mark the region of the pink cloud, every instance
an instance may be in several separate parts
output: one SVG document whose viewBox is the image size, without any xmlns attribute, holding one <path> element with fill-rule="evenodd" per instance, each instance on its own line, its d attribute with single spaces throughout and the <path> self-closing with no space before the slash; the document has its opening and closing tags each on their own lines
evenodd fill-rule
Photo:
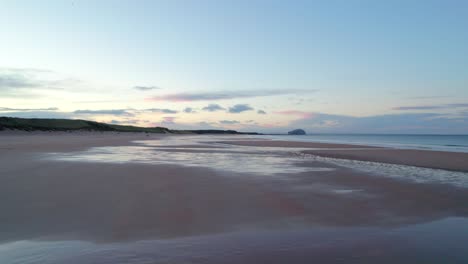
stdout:
<svg viewBox="0 0 468 264">
<path fill-rule="evenodd" d="M 286 115 L 300 117 L 298 118 L 304 119 L 313 117 L 316 115 L 312 112 L 308 112 L 295 110 L 286 110 L 284 111 L 280 111 L 274 112 L 275 114 Z"/>
<path fill-rule="evenodd" d="M 175 119 L 177 118 L 175 117 L 163 117 L 163 121 L 161 122 L 170 123 L 174 123 Z"/>
<path fill-rule="evenodd" d="M 260 127 L 269 128 L 273 128 L 280 127 L 278 124 L 266 123 L 264 124 L 259 125 Z"/>
<path fill-rule="evenodd" d="M 156 96 L 151 97 L 146 99 L 148 101 L 165 101 L 178 102 L 201 101 L 226 100 L 230 99 L 247 98 L 282 95 L 291 94 L 308 93 L 315 92 L 315 90 L 288 89 L 276 89 L 274 90 L 261 90 L 255 91 L 251 90 L 237 91 L 223 91 L 203 92 L 183 93 L 179 93 Z"/>
<path fill-rule="evenodd" d="M 155 96 L 144 99 L 147 101 L 161 101 L 180 102 L 188 102 L 193 101 L 188 94 L 171 94 L 173 95 Z"/>
<path fill-rule="evenodd" d="M 157 122 L 152 124 L 151 126 L 161 126 L 165 127 L 166 126 L 170 126 L 175 124 L 175 121 L 176 117 L 163 117 L 161 121 L 159 123 Z"/>
</svg>

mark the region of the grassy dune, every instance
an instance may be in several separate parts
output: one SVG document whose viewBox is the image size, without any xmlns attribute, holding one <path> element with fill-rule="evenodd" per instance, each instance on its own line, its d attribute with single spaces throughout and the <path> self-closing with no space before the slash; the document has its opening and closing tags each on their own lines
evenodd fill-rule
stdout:
<svg viewBox="0 0 468 264">
<path fill-rule="evenodd" d="M 65 131 L 78 130 L 101 131 L 135 132 L 167 133 L 170 133 L 169 129 L 161 127 L 156 127 L 150 128 L 130 126 L 115 125 L 84 120 L 62 119 L 41 119 L 33 118 L 29 119 L 6 117 L 0 117 L 0 129 L 12 129 L 28 131 L 33 131 L 37 130 L 44 131 Z"/>
<path fill-rule="evenodd" d="M 79 130 L 84 131 L 105 131 L 128 132 L 164 133 L 189 134 L 258 134 L 256 133 L 243 133 L 232 130 L 172 130 L 162 127 L 145 127 L 129 126 L 109 124 L 85 120 L 63 119 L 49 119 L 27 118 L 0 117 L 0 130 L 8 129 L 12 130 L 33 131 L 75 131 Z"/>
</svg>

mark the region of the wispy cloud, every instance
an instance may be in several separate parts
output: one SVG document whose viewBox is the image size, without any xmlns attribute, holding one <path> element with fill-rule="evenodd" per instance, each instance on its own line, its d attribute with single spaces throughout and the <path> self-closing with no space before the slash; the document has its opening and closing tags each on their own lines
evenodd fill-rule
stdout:
<svg viewBox="0 0 468 264">
<path fill-rule="evenodd" d="M 409 106 L 405 106 L 395 107 L 391 109 L 394 110 L 399 110 L 403 111 L 412 110 L 427 110 L 444 109 L 448 109 L 463 108 L 468 107 L 468 103 L 450 103 L 452 104 L 432 105 L 423 105 Z"/>
<path fill-rule="evenodd" d="M 315 112 L 307 118 L 305 114 L 300 114 L 302 111 L 293 112 L 296 116 L 301 117 L 287 123 L 281 122 L 264 123 L 260 122 L 256 123 L 247 121 L 240 124 L 242 131 L 251 131 L 271 133 L 285 133 L 293 129 L 300 128 L 305 130 L 309 133 L 376 133 L 389 134 L 394 133 L 403 134 L 468 134 L 468 112 L 463 115 L 463 113 L 450 115 L 445 115 L 433 113 L 406 113 L 360 117 L 340 115 L 333 115 Z"/>
<path fill-rule="evenodd" d="M 73 111 L 73 114 L 90 115 L 105 115 L 126 116 L 134 116 L 135 114 L 147 112 L 155 113 L 168 114 L 174 114 L 178 113 L 178 111 L 170 109 L 152 108 L 148 108 L 150 109 L 116 109 L 94 110 L 77 110 Z"/>
<path fill-rule="evenodd" d="M 134 86 L 133 88 L 137 90 L 143 91 L 147 91 L 161 89 L 160 87 L 154 86 Z"/>
<path fill-rule="evenodd" d="M 124 120 L 111 120 L 110 122 L 111 124 L 124 125 L 135 125 L 141 122 L 138 120 L 130 119 L 126 119 Z"/>
<path fill-rule="evenodd" d="M 254 108 L 253 108 L 247 104 L 237 104 L 229 108 L 228 111 L 230 113 L 240 113 L 242 112 L 254 110 Z"/>
<path fill-rule="evenodd" d="M 190 107 L 186 107 L 183 111 L 185 113 L 196 113 L 194 109 Z"/>
<path fill-rule="evenodd" d="M 178 111 L 170 109 L 151 108 L 149 109 L 145 109 L 140 111 L 146 111 L 155 113 L 159 113 L 172 114 L 178 113 Z"/>
<path fill-rule="evenodd" d="M 331 115 L 320 113 L 314 113 L 313 117 L 309 118 L 295 120 L 289 124 L 289 128 L 303 128 L 307 131 L 338 133 L 416 133 L 420 134 L 433 133 L 438 133 L 443 134 L 447 133 L 468 134 L 468 117 L 461 116 L 457 118 L 433 113 L 416 113 L 398 114 L 358 117 L 338 115 Z"/>
<path fill-rule="evenodd" d="M 27 118 L 74 118 L 72 117 L 74 116 L 67 112 L 49 111 L 20 111 L 16 112 L 2 112 L 1 115 L 4 116 L 12 117 Z"/>
<path fill-rule="evenodd" d="M 452 104 L 447 104 L 448 107 L 461 108 L 463 108 L 468 107 L 468 103 L 454 103 Z"/>
<path fill-rule="evenodd" d="M 199 126 L 204 126 L 210 128 L 211 128 L 215 125 L 217 124 L 214 122 L 210 122 L 203 121 L 195 123 Z"/>
<path fill-rule="evenodd" d="M 207 106 L 202 108 L 203 111 L 213 112 L 223 110 L 224 110 L 226 109 L 217 104 L 210 104 Z"/>
<path fill-rule="evenodd" d="M 221 124 L 231 125 L 234 124 L 238 124 L 241 122 L 234 120 L 222 120 L 218 122 Z"/>
<path fill-rule="evenodd" d="M 0 77 L 0 89 L 24 88 L 26 88 L 39 87 L 43 85 L 43 83 L 39 81 L 32 80 L 23 75 L 17 74 L 1 74 Z"/>
<path fill-rule="evenodd" d="M 57 111 L 58 109 L 57 107 L 41 108 L 14 108 L 0 107 L 0 112 L 20 111 Z"/>
<path fill-rule="evenodd" d="M 257 114 L 262 114 L 263 115 L 268 114 L 263 110 L 259 110 L 258 109 Z"/>
<path fill-rule="evenodd" d="M 148 100 L 153 101 L 169 101 L 176 102 L 199 101 L 226 100 L 229 99 L 246 98 L 259 97 L 280 95 L 291 94 L 301 94 L 315 92 L 316 90 L 285 89 L 281 90 L 277 89 L 277 90 L 248 91 L 228 91 L 210 92 L 188 93 L 180 93 L 164 95 L 160 96 L 156 96 L 148 98 Z"/>
<path fill-rule="evenodd" d="M 72 78 L 66 78 L 57 73 L 47 70 L 29 69 L 7 68 L 0 68 L 0 97 L 19 97 L 26 98 L 31 97 L 33 98 L 42 96 L 44 91 L 51 90 L 64 90 L 73 87 L 78 87 L 82 88 L 83 81 Z"/>
<path fill-rule="evenodd" d="M 428 110 L 439 109 L 442 107 L 438 106 L 434 106 L 426 105 L 424 106 L 407 106 L 395 107 L 391 109 L 394 110 L 400 110 L 404 111 L 409 110 Z"/>
<path fill-rule="evenodd" d="M 163 117 L 162 121 L 161 122 L 162 125 L 171 125 L 175 124 L 175 121 L 176 117 Z"/>
<path fill-rule="evenodd" d="M 336 120 L 321 120 L 317 122 L 316 122 L 311 126 L 314 128 L 333 128 L 338 127 L 340 126 L 340 122 Z"/>
<path fill-rule="evenodd" d="M 41 96 L 36 91 L 47 86 L 45 82 L 37 79 L 29 72 L 24 70 L 22 71 L 18 69 L 8 69 L 2 68 L 0 71 L 0 97 L 37 97 Z"/>
<path fill-rule="evenodd" d="M 133 116 L 134 114 L 128 111 L 130 110 L 127 109 L 112 109 L 108 110 L 77 110 L 73 111 L 73 114 L 86 115 L 105 115 L 124 116 Z"/>
<path fill-rule="evenodd" d="M 281 111 L 273 112 L 276 114 L 292 116 L 296 116 L 300 118 L 310 118 L 314 116 L 314 114 L 313 112 L 309 112 L 294 110 L 284 110 L 286 111 Z"/>
<path fill-rule="evenodd" d="M 453 98 L 453 96 L 437 95 L 433 96 L 419 96 L 405 97 L 408 99 L 419 99 L 417 100 L 421 99 L 423 100 L 427 99 L 431 99 L 448 98 Z"/>
</svg>

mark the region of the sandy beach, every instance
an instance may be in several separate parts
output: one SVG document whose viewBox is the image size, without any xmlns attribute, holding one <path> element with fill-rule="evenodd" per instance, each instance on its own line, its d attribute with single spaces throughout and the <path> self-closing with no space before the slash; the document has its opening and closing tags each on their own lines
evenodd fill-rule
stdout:
<svg viewBox="0 0 468 264">
<path fill-rule="evenodd" d="M 378 162 L 393 164 L 398 164 L 428 168 L 461 171 L 468 172 L 468 153 L 436 151 L 430 151 L 407 149 L 398 149 L 378 147 L 358 145 L 318 143 L 310 142 L 276 141 L 262 140 L 260 141 L 254 140 L 248 141 L 238 141 L 222 142 L 228 144 L 247 146 L 268 147 L 299 148 L 309 148 L 314 149 L 302 151 L 303 153 L 326 157 L 342 159 Z"/>
<path fill-rule="evenodd" d="M 171 260 L 194 263 L 283 263 L 289 259 L 293 263 L 307 263 L 311 259 L 320 259 L 325 263 L 344 263 L 335 257 L 356 257 L 356 262 L 349 261 L 345 263 L 389 263 L 387 257 L 391 255 L 402 263 L 410 263 L 402 246 L 382 230 L 398 230 L 412 226 L 418 226 L 453 218 L 460 219 L 468 216 L 468 192 L 466 188 L 449 184 L 440 184 L 377 176 L 370 173 L 305 157 L 291 152 L 295 148 L 301 148 L 298 152 L 333 158 L 351 159 L 443 169 L 464 175 L 468 168 L 468 154 L 425 151 L 384 149 L 364 146 L 261 140 L 229 136 L 173 136 L 138 133 L 108 133 L 86 132 L 64 133 L 0 133 L 0 244 L 9 245 L 17 241 L 35 241 L 39 244 L 57 241 L 84 241 L 103 248 L 110 243 L 128 243 L 133 246 L 140 240 L 177 242 L 188 238 L 192 244 L 213 243 L 217 244 L 238 239 L 237 251 L 223 251 L 231 248 L 227 245 L 221 250 L 225 257 L 212 253 L 199 260 L 192 258 L 198 254 L 197 248 L 184 259 L 176 252 Z M 261 250 L 251 246 L 242 247 L 243 241 L 256 241 L 286 231 L 280 236 L 301 241 L 311 247 L 297 247 L 288 251 L 279 239 L 275 246 L 261 242 Z M 321 240 L 315 231 L 328 229 L 323 239 L 331 239 L 336 246 L 316 247 Z M 367 228 L 377 228 L 377 235 L 367 239 Z M 266 169 L 277 164 L 281 170 Z M 257 232 L 264 234 L 250 237 Z M 192 164 L 198 158 L 203 160 Z"/>
</svg>

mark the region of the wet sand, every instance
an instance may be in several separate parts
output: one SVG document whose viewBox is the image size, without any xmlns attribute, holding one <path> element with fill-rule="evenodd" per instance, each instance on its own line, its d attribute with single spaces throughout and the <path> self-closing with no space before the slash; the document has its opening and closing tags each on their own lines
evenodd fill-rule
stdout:
<svg viewBox="0 0 468 264">
<path fill-rule="evenodd" d="M 259 140 L 255 139 L 245 140 L 233 140 L 227 141 L 219 141 L 219 143 L 227 144 L 244 146 L 263 147 L 271 147 L 294 148 L 336 148 L 341 149 L 358 148 L 375 149 L 381 147 L 367 146 L 363 145 L 341 144 L 330 143 L 308 142 L 289 141 L 277 140 Z"/>
<path fill-rule="evenodd" d="M 51 241 L 64 241 L 77 240 L 97 243 L 96 248 L 105 248 L 108 243 L 131 243 L 126 245 L 139 248 L 139 240 L 162 241 L 168 251 L 175 250 L 174 257 L 154 263 L 174 263 L 169 261 L 198 263 L 280 263 L 289 260 L 293 263 L 308 263 L 312 260 L 321 260 L 325 263 L 392 263 L 390 257 L 400 259 L 399 263 L 419 263 L 404 260 L 412 253 L 397 251 L 399 239 L 389 238 L 385 231 L 422 225 L 455 217 L 468 217 L 468 189 L 442 184 L 428 184 L 375 176 L 335 165 L 298 158 L 295 166 L 306 168 L 326 167 L 330 170 L 258 175 L 210 167 L 208 160 L 206 167 L 180 166 L 184 164 L 148 164 L 125 162 L 77 162 L 48 159 L 47 152 L 56 155 L 86 152 L 89 147 L 104 146 L 139 146 L 134 140 L 152 139 L 156 142 L 175 139 L 164 135 L 89 133 L 61 134 L 34 133 L 23 135 L 0 133 L 0 261 L 2 245 L 18 241 Z M 211 249 L 224 244 L 217 252 L 203 253 L 204 258 L 197 258 L 201 253 L 197 247 L 189 246 L 193 250 L 182 253 L 174 249 L 184 247 L 187 238 L 192 245 L 207 243 Z M 328 246 L 315 246 L 323 236 L 315 233 L 323 229 L 329 230 L 324 236 L 330 240 Z M 267 141 L 242 140 L 236 143 L 266 146 Z M 44 255 L 50 254 L 54 248 L 48 248 L 48 242 L 38 242 L 37 247 L 45 246 Z M 145 263 L 157 257 L 146 254 L 142 261 L 129 261 L 126 263 Z M 377 228 L 379 236 L 362 232 L 361 228 Z M 195 155 L 181 146 L 167 151 L 179 151 L 185 155 Z M 321 147 L 343 149 L 342 145 L 333 146 L 320 144 Z M 151 149 L 164 156 L 164 149 Z M 259 153 L 269 160 L 271 153 Z M 95 258 L 81 263 L 97 263 Z M 211 151 L 208 145 L 205 150 L 200 147 L 197 151 Z M 359 256 L 359 261 L 353 262 L 352 256 Z M 301 241 L 302 247 L 290 241 Z M 78 263 L 78 258 L 65 262 Z M 313 144 L 304 144 L 311 148 L 318 148 Z M 290 158 L 286 152 L 279 157 Z M 201 141 L 211 136 L 200 136 Z M 253 241 L 262 245 L 260 250 Z M 369 151 L 386 151 L 381 148 Z M 376 251 L 377 255 L 365 256 Z M 185 145 L 196 148 L 196 144 Z M 114 259 L 110 263 L 122 260 Z M 21 249 L 18 254 L 27 250 Z"/>
<path fill-rule="evenodd" d="M 452 152 L 415 150 L 407 149 L 396 149 L 356 145 L 303 142 L 281 141 L 267 141 L 263 140 L 259 141 L 249 140 L 251 141 L 231 141 L 222 143 L 229 144 L 246 146 L 267 147 L 302 148 L 312 148 L 315 150 L 304 150 L 303 153 L 326 157 L 342 159 L 378 162 L 393 164 L 398 164 L 421 167 L 428 168 L 449 170 L 456 171 L 468 172 L 468 153 Z"/>
</svg>

